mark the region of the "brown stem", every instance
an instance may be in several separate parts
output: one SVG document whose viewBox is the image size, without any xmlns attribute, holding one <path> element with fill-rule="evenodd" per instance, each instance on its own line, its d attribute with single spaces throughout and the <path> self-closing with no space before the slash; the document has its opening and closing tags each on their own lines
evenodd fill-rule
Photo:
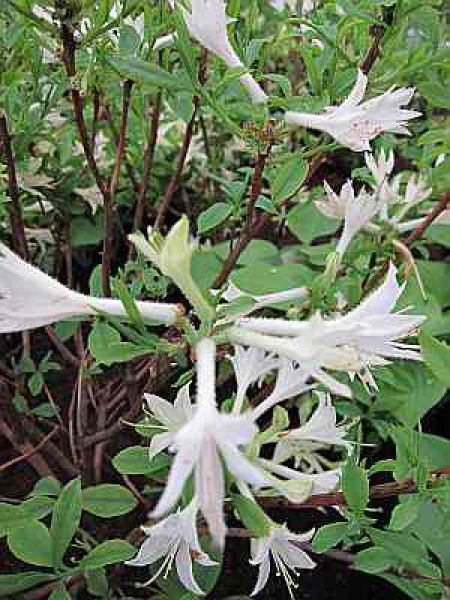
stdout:
<svg viewBox="0 0 450 600">
<path fill-rule="evenodd" d="M 135 193 L 139 193 L 140 185 L 136 173 L 134 169 L 130 163 L 126 155 L 121 158 L 124 164 L 127 172 L 127 175 L 133 186 Z M 105 119 L 107 120 L 109 128 L 114 140 L 116 147 L 118 146 L 119 142 L 119 134 L 116 127 L 110 110 L 108 106 L 104 106 L 104 111 Z"/>
<path fill-rule="evenodd" d="M 0 465 L 0 473 L 20 462 L 27 460 L 39 452 L 55 434 L 59 430 L 59 426 L 56 426 L 51 432 L 44 437 L 40 443 L 33 447 L 32 446 L 25 452 L 19 456 L 11 460 Z"/>
<path fill-rule="evenodd" d="M 63 47 L 63 61 L 65 65 L 66 73 L 71 80 L 71 95 L 78 135 L 90 170 L 102 195 L 104 207 L 104 234 L 102 260 L 102 283 L 103 293 L 107 296 L 111 296 L 110 279 L 109 281 L 113 249 L 113 244 L 114 234 L 113 230 L 114 218 L 114 212 L 110 192 L 101 175 L 96 162 L 92 146 L 90 143 L 83 112 L 83 100 L 80 91 L 75 85 L 76 71 L 75 55 L 76 49 L 76 43 L 71 25 L 63 21 L 61 27 L 61 36 Z"/>
<path fill-rule="evenodd" d="M 260 504 L 266 507 L 278 508 L 307 509 L 329 506 L 343 506 L 347 504 L 343 492 L 333 492 L 335 493 L 320 494 L 312 496 L 307 500 L 300 504 L 293 503 L 284 498 L 261 498 L 258 500 Z M 389 498 L 397 497 L 403 494 L 409 494 L 417 491 L 417 486 L 415 480 L 410 479 L 400 482 L 395 482 L 376 485 L 371 487 L 369 496 L 371 500 L 381 500 Z M 450 467 L 431 471 L 429 483 L 432 487 L 436 482 L 438 477 L 450 477 Z"/>
<path fill-rule="evenodd" d="M 149 188 L 150 178 L 156 146 L 160 117 L 162 102 L 162 92 L 158 92 L 153 109 L 151 123 L 149 131 L 148 139 L 144 153 L 143 177 L 136 204 L 133 225 L 133 231 L 139 230 L 142 226 L 145 210 L 146 201 Z M 133 256 L 135 251 L 134 246 L 130 246 L 130 256 Z"/>
<path fill-rule="evenodd" d="M 405 245 L 410 245 L 422 237 L 426 230 L 438 217 L 438 216 L 444 212 L 450 202 L 450 192 L 446 192 L 439 201 L 435 205 L 433 209 L 425 218 L 421 224 L 420 224 L 413 230 L 405 241 Z"/>
<path fill-rule="evenodd" d="M 47 326 L 45 329 L 49 339 L 59 352 L 64 359 L 73 366 L 77 368 L 79 367 L 79 361 L 77 357 L 69 350 L 58 336 L 52 326 Z"/>
<path fill-rule="evenodd" d="M 168 210 L 174 194 L 178 188 L 183 170 L 190 145 L 192 140 L 195 122 L 199 109 L 200 98 L 195 94 L 192 99 L 193 107 L 193 112 L 191 118 L 186 127 L 185 134 L 178 158 L 175 170 L 169 183 L 162 201 L 158 209 L 156 219 L 154 225 L 155 229 L 160 229 L 164 222 L 166 214 Z M 203 48 L 199 63 L 198 72 L 198 77 L 200 85 L 204 85 L 206 81 L 207 77 L 206 69 L 207 65 L 208 52 Z"/>
<path fill-rule="evenodd" d="M 243 228 L 239 237 L 235 243 L 232 250 L 226 260 L 221 271 L 214 282 L 213 287 L 219 287 L 224 284 L 228 276 L 235 266 L 241 254 L 252 240 L 263 232 L 265 228 L 269 223 L 272 217 L 272 213 L 266 212 L 254 219 L 250 229 Z M 308 174 L 304 184 L 306 186 L 310 183 L 316 172 L 326 160 L 326 156 L 319 156 L 309 165 Z M 288 198 L 280 204 L 280 207 L 286 205 L 292 198 Z"/>
<path fill-rule="evenodd" d="M 258 155 L 251 182 L 247 210 L 246 220 L 239 237 L 234 245 L 212 287 L 219 288 L 225 283 L 236 264 L 241 254 L 255 235 L 255 231 L 260 229 L 255 221 L 255 205 L 259 196 L 261 191 L 263 174 L 267 159 L 270 152 L 271 146 L 269 145 L 267 149 Z"/>
<path fill-rule="evenodd" d="M 93 109 L 93 117 L 91 135 L 91 147 L 94 148 L 95 146 L 95 142 L 97 134 L 97 128 L 100 115 L 100 94 L 99 89 L 95 88 L 92 93 Z"/>
<path fill-rule="evenodd" d="M 113 201 L 119 178 L 122 159 L 126 145 L 126 139 L 127 123 L 131 99 L 131 95 L 133 84 L 133 80 L 126 80 L 123 85 L 122 108 L 120 122 L 118 143 L 116 147 L 116 150 L 114 167 L 110 183 L 110 194 L 112 201 Z"/>
<path fill-rule="evenodd" d="M 360 69 L 366 76 L 370 72 L 380 54 L 381 50 L 380 46 L 385 32 L 385 27 L 378 25 L 374 25 L 371 29 L 371 33 L 373 40 L 372 44 L 360 65 Z"/>
<path fill-rule="evenodd" d="M 8 204 L 8 208 L 11 225 L 13 248 L 20 256 L 26 260 L 28 259 L 28 250 L 20 198 L 20 194 L 17 179 L 14 153 L 12 145 L 12 139 L 8 129 L 6 116 L 0 109 L 0 149 L 4 157 L 8 176 L 8 194 L 11 200 Z"/>
<path fill-rule="evenodd" d="M 10 428 L 6 422 L 0 420 L 0 432 L 22 456 L 26 455 L 25 458 L 35 470 L 39 476 L 44 477 L 50 475 L 54 475 L 48 464 L 40 454 L 34 452 L 35 447 L 26 441 L 20 441 L 18 440 L 15 432 Z"/>
</svg>

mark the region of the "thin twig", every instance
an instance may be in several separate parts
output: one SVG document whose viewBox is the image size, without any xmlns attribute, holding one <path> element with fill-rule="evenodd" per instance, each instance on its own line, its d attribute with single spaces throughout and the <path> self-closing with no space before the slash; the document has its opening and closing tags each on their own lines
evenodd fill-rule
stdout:
<svg viewBox="0 0 450 600">
<path fill-rule="evenodd" d="M 75 60 L 76 44 L 71 24 L 63 20 L 61 26 L 61 36 L 63 47 L 63 60 L 67 75 L 71 82 L 71 97 L 78 134 L 88 165 L 103 199 L 104 211 L 104 232 L 102 262 L 102 286 L 105 296 L 111 296 L 110 273 L 113 251 L 113 242 L 114 234 L 113 227 L 114 212 L 110 192 L 101 175 L 97 165 L 92 146 L 90 142 L 84 117 L 83 100 L 80 91 L 75 84 L 76 74 L 76 64 Z"/>
<path fill-rule="evenodd" d="M 28 260 L 28 250 L 23 217 L 20 199 L 20 194 L 17 179 L 15 158 L 13 149 L 11 136 L 9 132 L 6 116 L 0 109 L 0 149 L 4 157 L 8 176 L 8 194 L 11 200 L 8 204 L 8 208 L 11 225 L 13 249 L 23 258 Z"/>
<path fill-rule="evenodd" d="M 194 130 L 194 126 L 199 109 L 200 99 L 198 95 L 194 95 L 192 99 L 193 109 L 191 118 L 187 124 L 183 141 L 178 158 L 175 170 L 169 183 L 162 201 L 158 208 L 156 219 L 154 225 L 155 229 L 160 229 L 164 222 L 168 210 L 174 194 L 178 188 L 193 135 Z M 199 63 L 198 72 L 198 78 L 200 85 L 206 84 L 207 75 L 206 71 L 207 65 L 208 52 L 203 48 Z"/>
<path fill-rule="evenodd" d="M 441 199 L 437 202 L 432 210 L 417 227 L 413 230 L 405 241 L 405 245 L 410 245 L 422 237 L 425 232 L 430 225 L 445 211 L 447 207 L 450 203 L 450 192 L 445 192 Z"/>
<path fill-rule="evenodd" d="M 122 104 L 119 132 L 119 137 L 116 149 L 114 167 L 110 183 L 110 189 L 111 203 L 113 201 L 119 178 L 122 159 L 122 157 L 125 151 L 126 143 L 126 138 L 127 124 L 133 84 L 133 80 L 126 80 L 123 85 Z"/>
<path fill-rule="evenodd" d="M 11 467 L 23 461 L 28 459 L 38 453 L 41 449 L 59 430 L 59 426 L 56 426 L 50 433 L 45 436 L 39 444 L 33 447 L 32 446 L 25 452 L 19 456 L 7 462 L 0 465 L 0 473 Z"/>
<path fill-rule="evenodd" d="M 70 351 L 56 333 L 53 327 L 49 325 L 45 327 L 45 330 L 49 339 L 52 343 L 57 349 L 63 358 L 73 366 L 77 368 L 79 367 L 79 361 L 77 357 Z"/>
<path fill-rule="evenodd" d="M 225 283 L 243 251 L 254 236 L 255 210 L 255 205 L 260 194 L 262 186 L 264 168 L 272 146 L 269 145 L 265 150 L 258 155 L 250 186 L 250 191 L 247 206 L 246 220 L 237 241 L 233 247 L 222 267 L 222 268 L 213 285 L 214 288 L 219 288 Z"/>
<path fill-rule="evenodd" d="M 145 206 L 149 187 L 150 179 L 153 163 L 154 155 L 156 147 L 162 102 L 162 92 L 159 92 L 156 96 L 154 104 L 148 138 L 144 153 L 143 177 L 136 204 L 133 223 L 133 231 L 139 230 L 142 226 L 145 210 Z M 130 256 L 133 256 L 135 252 L 134 246 L 130 246 Z"/>
<path fill-rule="evenodd" d="M 330 506 L 346 506 L 345 495 L 341 492 L 332 492 L 334 493 L 320 494 L 312 496 L 304 502 L 299 504 L 291 502 L 284 498 L 259 498 L 258 502 L 265 507 L 299 509 L 299 510 Z M 417 491 L 417 484 L 412 478 L 401 482 L 395 482 L 375 485 L 370 488 L 369 496 L 371 500 L 382 500 L 397 497 L 403 494 L 409 494 Z M 431 486 L 435 485 L 439 477 L 450 477 L 450 467 L 444 468 L 432 471 L 430 475 L 429 484 Z"/>
</svg>

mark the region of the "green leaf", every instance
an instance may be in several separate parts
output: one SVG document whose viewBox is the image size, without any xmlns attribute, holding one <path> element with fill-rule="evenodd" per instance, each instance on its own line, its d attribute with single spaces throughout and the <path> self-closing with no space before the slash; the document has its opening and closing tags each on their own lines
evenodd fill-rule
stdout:
<svg viewBox="0 0 450 600">
<path fill-rule="evenodd" d="M 219 202 L 214 204 L 199 215 L 197 223 L 197 228 L 198 234 L 202 234 L 215 228 L 227 219 L 230 215 L 232 211 L 232 208 L 230 204 L 223 202 Z"/>
<path fill-rule="evenodd" d="M 137 504 L 137 500 L 130 490 L 120 485 L 114 484 L 103 484 L 86 488 L 82 492 L 82 501 L 84 510 L 99 517 L 108 518 L 126 514 L 134 509 Z"/>
<path fill-rule="evenodd" d="M 66 588 L 64 584 L 60 584 L 59 586 L 54 589 L 50 595 L 48 600 L 71 600 L 71 597 Z"/>
<path fill-rule="evenodd" d="M 80 561 L 80 567 L 87 569 L 98 569 L 107 565 L 123 562 L 133 557 L 136 553 L 136 548 L 125 540 L 117 539 L 113 539 L 100 544 L 91 551 Z"/>
<path fill-rule="evenodd" d="M 448 387 L 450 387 L 450 347 L 446 344 L 437 340 L 430 335 L 423 331 L 422 331 L 419 336 L 422 355 L 426 363 L 437 378 L 441 381 Z"/>
<path fill-rule="evenodd" d="M 322 526 L 315 535 L 312 544 L 312 550 L 317 553 L 322 553 L 328 550 L 343 540 L 347 533 L 348 529 L 348 523 L 339 522 Z"/>
<path fill-rule="evenodd" d="M 56 569 L 61 565 L 63 557 L 69 546 L 78 528 L 80 522 L 82 511 L 81 480 L 78 478 L 69 482 L 62 490 L 53 510 L 51 525 L 51 534 L 53 542 L 53 564 Z"/>
<path fill-rule="evenodd" d="M 55 499 L 44 496 L 35 496 L 21 503 L 21 508 L 28 514 L 30 518 L 35 519 L 41 519 L 47 515 L 52 511 L 55 501 Z"/>
<path fill-rule="evenodd" d="M 87 569 L 85 572 L 85 577 L 87 585 L 87 589 L 90 594 L 104 598 L 108 598 L 108 592 L 109 588 L 108 581 L 106 574 L 105 569 L 102 568 L 98 569 Z"/>
<path fill-rule="evenodd" d="M 36 586 L 39 584 L 49 582 L 54 580 L 54 576 L 50 574 L 41 572 L 28 571 L 15 574 L 5 575 L 0 575 L 0 597 L 9 597 L 13 594 L 21 592 Z"/>
<path fill-rule="evenodd" d="M 24 527 L 31 519 L 29 513 L 20 506 L 4 503 L 0 503 L 0 536 L 3 536 L 16 528 Z"/>
<path fill-rule="evenodd" d="M 116 455 L 112 461 L 113 465 L 118 472 L 122 474 L 133 475 L 148 475 L 156 473 L 165 469 L 170 465 L 170 458 L 164 454 L 159 454 L 150 461 L 149 459 L 148 448 L 141 446 L 132 446 L 123 450 Z"/>
<path fill-rule="evenodd" d="M 282 166 L 276 168 L 276 174 L 271 186 L 272 199 L 275 204 L 280 203 L 290 198 L 298 191 L 305 180 L 308 172 L 308 163 L 298 156 L 293 158 L 291 157 L 283 161 Z"/>
<path fill-rule="evenodd" d="M 52 540 L 49 532 L 46 526 L 39 521 L 31 520 L 25 527 L 21 528 L 15 529 L 8 534 L 7 542 L 10 550 L 16 557 L 24 562 L 39 566 L 52 567 Z"/>
<path fill-rule="evenodd" d="M 98 321 L 93 326 L 89 335 L 88 342 L 88 346 L 90 351 L 97 361 L 101 361 L 103 357 L 108 355 L 108 348 L 112 345 L 120 343 L 121 339 L 119 332 L 108 324 L 103 322 Z"/>
<path fill-rule="evenodd" d="M 121 76 L 141 84 L 148 86 L 174 90 L 183 88 L 183 84 L 178 76 L 165 71 L 159 67 L 144 60 L 130 57 L 124 58 L 117 56 L 110 56 L 107 61 L 114 70 L 119 72 Z"/>
<path fill-rule="evenodd" d="M 434 406 L 438 403 L 445 394 L 446 388 L 444 384 L 435 377 L 428 367 L 421 363 L 415 362 L 408 363 L 402 362 L 388 367 L 380 371 L 380 375 L 377 379 L 379 390 L 377 397 L 372 406 L 372 411 L 388 411 L 406 425 L 414 428 L 419 420 Z"/>
<path fill-rule="evenodd" d="M 256 537 L 263 537 L 268 535 L 270 531 L 270 521 L 260 506 L 251 500 L 241 495 L 233 495 L 233 504 L 241 520 L 247 529 L 249 529 Z"/>
<path fill-rule="evenodd" d="M 389 529 L 396 531 L 400 531 L 405 529 L 413 523 L 417 519 L 419 510 L 420 503 L 415 499 L 413 498 L 398 505 L 393 509 L 389 525 Z"/>
<path fill-rule="evenodd" d="M 44 379 L 42 375 L 39 371 L 35 371 L 28 381 L 28 387 L 30 391 L 33 396 L 37 396 L 41 391 L 44 383 Z"/>
<path fill-rule="evenodd" d="M 240 269 L 233 273 L 232 278 L 233 283 L 242 291 L 255 296 L 288 290 L 294 288 L 308 285 L 312 280 L 314 275 L 311 270 L 303 265 L 297 264 L 272 265 L 264 263 L 255 263 L 253 265 Z"/>
<path fill-rule="evenodd" d="M 317 237 L 327 235 L 335 232 L 341 222 L 336 220 L 327 218 L 317 209 L 312 201 L 308 201 L 297 205 L 289 211 L 287 218 L 287 224 L 291 233 L 304 243 L 309 244 Z"/>
<path fill-rule="evenodd" d="M 393 559 L 391 554 L 382 547 L 374 546 L 358 553 L 355 557 L 354 565 L 356 569 L 372 574 L 377 574 L 388 570 L 395 561 Z"/>
<path fill-rule="evenodd" d="M 349 506 L 355 513 L 359 514 L 363 513 L 368 503 L 369 497 L 369 482 L 365 470 L 356 463 L 353 457 L 350 457 L 344 467 L 342 474 L 342 487 L 345 498 Z"/>
</svg>

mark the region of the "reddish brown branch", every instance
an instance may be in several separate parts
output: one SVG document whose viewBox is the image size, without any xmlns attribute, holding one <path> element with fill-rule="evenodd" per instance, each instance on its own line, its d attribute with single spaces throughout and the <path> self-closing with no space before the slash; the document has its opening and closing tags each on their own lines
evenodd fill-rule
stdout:
<svg viewBox="0 0 450 600">
<path fill-rule="evenodd" d="M 445 211 L 447 207 L 450 203 L 450 192 L 446 192 L 439 201 L 435 205 L 431 212 L 425 217 L 422 223 L 421 223 L 413 230 L 405 241 L 405 245 L 410 245 L 422 237 L 425 232 L 430 225 Z"/>
<path fill-rule="evenodd" d="M 378 25 L 374 25 L 371 29 L 371 33 L 373 40 L 372 44 L 360 65 L 360 69 L 366 76 L 370 72 L 379 56 L 381 51 L 381 43 L 383 39 L 385 31 L 385 27 Z"/>
<path fill-rule="evenodd" d="M 130 105 L 133 82 L 132 80 L 126 80 L 123 85 L 122 104 L 119 132 L 119 137 L 116 149 L 114 167 L 110 183 L 110 193 L 112 201 L 113 201 L 119 178 L 123 154 L 124 154 L 126 145 L 126 138 L 127 124 Z"/>
<path fill-rule="evenodd" d="M 9 215 L 11 224 L 13 249 L 24 259 L 28 259 L 28 250 L 26 238 L 18 184 L 16 171 L 14 151 L 12 145 L 12 139 L 8 129 L 6 116 L 0 109 L 0 149 L 5 161 L 8 178 L 8 194 L 11 200 L 8 206 Z"/>
<path fill-rule="evenodd" d="M 93 148 L 90 142 L 84 117 L 83 104 L 83 100 L 80 91 L 75 84 L 76 72 L 75 51 L 76 53 L 76 43 L 71 25 L 63 21 L 61 27 L 61 36 L 63 47 L 63 60 L 68 77 L 71 79 L 71 93 L 73 109 L 79 138 L 90 170 L 96 182 L 98 188 L 102 196 L 104 208 L 104 233 L 102 263 L 102 281 L 103 293 L 107 296 L 111 296 L 110 279 L 110 274 L 113 251 L 113 241 L 114 237 L 113 224 L 114 212 L 110 192 L 102 177 L 98 168 L 94 154 Z"/>
<path fill-rule="evenodd" d="M 258 155 L 250 186 L 250 190 L 247 208 L 246 221 L 238 239 L 234 245 L 223 265 L 221 270 L 212 287 L 219 288 L 225 283 L 237 262 L 241 254 L 255 235 L 256 224 L 255 223 L 255 205 L 261 191 L 264 170 L 270 150 L 270 145 L 266 150 Z"/>
<path fill-rule="evenodd" d="M 42 441 L 35 446 L 30 446 L 29 449 L 19 456 L 4 463 L 0 467 L 0 473 L 13 466 L 23 461 L 23 460 L 27 460 L 39 452 L 56 433 L 59 429 L 59 426 L 56 426 L 53 430 L 42 439 Z"/>
<path fill-rule="evenodd" d="M 146 201 L 149 188 L 150 178 L 156 146 L 162 101 L 162 93 L 158 92 L 153 109 L 151 122 L 148 139 L 144 153 L 143 177 L 136 204 L 133 225 L 133 230 L 139 230 L 142 226 L 145 210 Z M 132 255 L 134 251 L 134 246 L 129 249 Z"/>
<path fill-rule="evenodd" d="M 336 492 L 332 493 L 313 495 L 306 501 L 300 504 L 293 503 L 284 498 L 262 498 L 258 500 L 260 504 L 266 507 L 277 508 L 306 509 L 329 506 L 343 506 L 347 503 L 342 492 Z M 376 485 L 370 488 L 370 500 L 381 500 L 401 496 L 399 495 L 413 493 L 417 491 L 417 486 L 414 480 L 411 479 L 400 482 L 396 482 Z M 429 483 L 431 486 L 435 484 L 439 476 L 446 477 L 450 477 L 450 467 L 436 470 L 431 472 Z"/>
<path fill-rule="evenodd" d="M 196 118 L 199 110 L 200 98 L 195 94 L 192 99 L 193 109 L 192 115 L 186 127 L 185 134 L 179 154 L 175 170 L 169 183 L 162 201 L 158 208 L 156 219 L 154 225 L 156 229 L 160 229 L 164 223 L 165 217 L 173 197 L 178 188 L 193 135 Z M 199 63 L 198 74 L 198 79 L 201 86 L 206 82 L 207 75 L 206 71 L 208 52 L 203 48 Z"/>
<path fill-rule="evenodd" d="M 222 286 L 226 281 L 236 264 L 241 254 L 252 240 L 262 233 L 271 220 L 273 215 L 267 211 L 256 218 L 253 218 L 254 212 L 254 203 L 257 199 L 257 195 L 255 200 L 252 204 L 249 200 L 249 207 L 252 216 L 249 219 L 249 210 L 247 213 L 246 223 L 233 247 L 213 285 L 216 288 Z M 320 156 L 309 165 L 308 175 L 304 184 L 307 185 L 320 167 L 327 158 Z M 258 184 L 261 185 L 262 170 L 259 174 L 259 169 L 255 168 L 252 180 L 251 189 L 251 195 L 255 194 L 257 190 Z M 281 205 L 282 206 L 289 202 L 291 198 L 287 198 Z M 266 154 L 264 161 L 263 169 L 267 158 Z M 258 157 L 257 166 L 258 166 L 260 157 Z"/>
</svg>

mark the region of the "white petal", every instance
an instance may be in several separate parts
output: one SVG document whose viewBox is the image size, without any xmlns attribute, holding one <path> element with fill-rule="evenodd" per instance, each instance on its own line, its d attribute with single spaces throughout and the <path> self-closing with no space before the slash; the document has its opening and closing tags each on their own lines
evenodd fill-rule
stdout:
<svg viewBox="0 0 450 600">
<path fill-rule="evenodd" d="M 194 444 L 192 448 L 184 446 L 180 448 L 174 459 L 167 481 L 164 491 L 151 515 L 156 518 L 165 514 L 173 507 L 178 500 L 183 490 L 184 485 L 191 473 L 198 456 L 198 449 Z"/>
<path fill-rule="evenodd" d="M 182 584 L 191 592 L 198 595 L 205 595 L 194 579 L 192 567 L 192 561 L 188 546 L 186 542 L 182 542 L 179 548 L 175 558 L 177 573 Z"/>
<path fill-rule="evenodd" d="M 254 588 L 250 596 L 256 596 L 265 586 L 268 580 L 270 572 L 270 559 L 268 555 L 261 563 L 259 567 L 258 579 Z"/>
</svg>

